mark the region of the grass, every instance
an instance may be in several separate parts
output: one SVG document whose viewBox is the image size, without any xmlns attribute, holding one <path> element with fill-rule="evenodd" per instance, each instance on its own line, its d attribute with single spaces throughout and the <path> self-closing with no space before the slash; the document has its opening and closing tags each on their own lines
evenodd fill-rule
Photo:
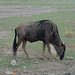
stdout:
<svg viewBox="0 0 75 75">
<path fill-rule="evenodd" d="M 69 11 L 71 12 L 66 11 L 65 12 L 49 13 L 42 14 L 38 15 L 36 15 L 29 17 L 12 17 L 4 18 L 0 18 L 0 29 L 3 30 L 10 31 L 10 33 L 4 37 L 8 37 L 8 39 L 5 39 L 1 38 L 0 41 L 0 47 L 9 48 L 11 49 L 12 47 L 12 45 L 14 37 L 14 31 L 15 27 L 16 27 L 21 24 L 24 23 L 30 22 L 32 21 L 36 21 L 44 19 L 48 19 L 52 21 L 57 25 L 61 39 L 63 40 L 61 41 L 66 41 L 66 43 L 70 43 L 70 42 L 75 45 L 75 33 L 74 33 L 73 37 L 69 37 L 65 36 L 66 29 L 67 30 L 71 31 L 70 30 L 73 32 L 75 32 L 75 27 L 74 28 L 75 20 L 75 11 Z M 59 2 L 59 0 L 57 0 L 57 2 L 54 0 L 46 0 L 50 2 L 46 2 L 44 1 L 43 3 L 42 0 L 37 0 L 38 1 L 33 0 L 32 1 L 32 2 L 29 0 L 25 0 L 19 1 L 21 0 L 16 0 L 16 3 L 15 1 L 14 3 L 15 0 L 11 1 L 13 0 L 2 0 L 4 1 L 0 1 L 0 5 L 41 5 L 56 6 L 62 6 L 62 9 L 66 8 L 70 9 L 68 8 L 74 8 L 75 6 L 75 0 L 66 0 L 66 1 L 64 0 Z M 13 60 L 13 56 L 12 55 L 8 55 L 4 57 L 3 56 L 3 55 L 0 51 L 0 57 L 2 57 L 2 59 L 0 59 L 0 68 L 21 68 L 26 65 L 27 69 L 35 69 L 37 68 L 36 64 L 35 66 L 33 66 L 36 60 L 37 61 L 41 63 L 44 63 L 43 60 L 35 59 L 33 59 L 29 61 L 28 60 L 25 56 L 25 58 L 21 57 L 18 56 L 18 64 L 20 65 L 19 67 L 15 66 L 15 67 L 10 64 L 11 60 Z M 70 61 L 67 58 L 66 60 L 66 56 L 71 56 L 75 58 L 75 54 L 74 47 L 67 47 L 66 54 L 64 60 L 60 61 L 60 60 L 56 62 L 75 62 L 75 59 Z M 42 54 L 42 42 L 38 42 L 32 43 L 32 44 L 28 42 L 27 47 L 31 48 L 32 50 L 36 50 L 37 52 L 41 52 Z M 46 48 L 46 52 L 47 54 L 47 50 Z M 45 62 L 46 63 L 48 60 L 45 61 Z M 6 1 L 10 1 L 8 2 Z M 38 2 L 40 1 L 42 2 Z"/>
<path fill-rule="evenodd" d="M 2 0 L 1 2 L 0 0 L 0 5 L 39 5 L 46 6 L 44 5 L 48 6 L 72 6 L 70 5 L 74 6 L 75 5 L 75 1 L 73 0 L 62 0 L 64 1 L 60 0 L 55 1 L 57 0 L 43 0 L 45 1 L 40 0 L 36 1 L 38 0 L 12 0 L 14 1 L 10 0 Z M 69 8 L 70 7 L 68 7 L 68 8 Z"/>
<path fill-rule="evenodd" d="M 74 25 L 72 23 L 74 23 L 74 14 L 71 14 L 75 12 L 72 12 L 68 14 L 66 13 L 68 12 L 62 12 L 64 13 L 59 12 L 61 13 L 49 13 L 38 15 L 37 15 L 30 17 L 25 17 L 27 18 L 23 17 L 11 17 L 10 19 L 8 18 L 0 18 L 1 24 L 3 23 L 3 25 L 0 25 L 0 26 L 2 29 L 11 31 L 11 33 L 7 35 L 10 37 L 7 39 L 0 39 L 0 45 L 1 47 L 12 48 L 12 44 L 14 37 L 14 28 L 20 24 L 22 23 L 26 23 L 30 21 L 39 20 L 44 19 L 42 18 L 52 20 L 53 22 L 57 24 L 59 30 L 60 36 L 62 40 L 68 42 L 69 43 L 70 42 L 75 43 L 75 38 L 74 40 L 75 36 L 75 33 L 73 37 L 74 38 L 71 38 L 64 36 L 66 31 L 66 29 L 70 29 L 70 27 L 69 26 L 71 25 L 72 27 Z M 27 59 L 25 58 L 22 59 L 22 56 L 20 59 L 18 56 L 18 60 L 19 59 L 24 62 L 18 62 L 18 63 L 20 66 L 19 67 L 15 67 L 11 66 L 10 62 L 11 62 L 10 58 L 11 59 L 13 60 L 11 54 L 10 56 L 6 56 L 3 60 L 0 61 L 0 67 L 3 68 L 8 68 L 6 67 L 13 68 L 22 68 L 25 64 L 27 67 L 27 69 L 32 68 L 34 69 L 38 67 L 36 65 L 34 66 L 30 66 L 32 65 L 36 62 L 32 60 L 31 59 L 29 63 L 24 61 L 27 61 Z M 41 52 L 42 54 L 42 42 L 38 42 L 32 43 L 32 44 L 28 42 L 27 47 L 31 48 L 32 49 L 38 51 L 36 52 Z M 69 61 L 67 58 L 66 60 L 66 56 L 71 56 L 75 58 L 75 54 L 74 51 L 70 50 L 75 48 L 70 47 L 72 48 L 69 48 L 68 46 L 65 57 L 63 61 L 60 61 L 58 62 L 63 62 L 64 61 L 65 62 L 75 62 L 75 59 L 71 61 Z M 68 22 L 66 22 L 67 19 L 70 20 L 71 23 L 70 24 L 70 25 L 69 24 L 68 26 Z M 72 31 L 75 31 L 74 28 L 71 28 Z M 44 62 L 40 60 L 37 61 L 40 61 L 42 63 Z M 5 43 L 7 43 L 8 41 L 9 45 Z M 46 50 L 47 52 L 47 49 Z"/>
</svg>

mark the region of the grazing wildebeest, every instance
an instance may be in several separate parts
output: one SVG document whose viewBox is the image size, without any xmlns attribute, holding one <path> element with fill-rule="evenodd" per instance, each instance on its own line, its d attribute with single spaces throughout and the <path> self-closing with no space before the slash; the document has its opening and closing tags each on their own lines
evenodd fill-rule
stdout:
<svg viewBox="0 0 75 75">
<path fill-rule="evenodd" d="M 28 41 L 30 42 L 43 41 L 43 57 L 44 59 L 44 55 L 46 44 L 49 52 L 50 58 L 50 60 L 53 60 L 51 53 L 51 52 L 50 48 L 49 43 L 53 44 L 57 53 L 57 56 L 59 56 L 61 60 L 63 59 L 65 52 L 66 49 L 65 44 L 64 45 L 59 36 L 58 30 L 56 24 L 55 25 L 52 21 L 48 20 L 41 20 L 41 21 L 26 23 L 27 24 L 23 24 L 19 26 L 15 29 L 15 36 L 13 44 L 13 52 L 16 60 L 16 56 L 17 50 L 18 48 L 22 41 L 22 44 L 23 42 L 22 47 L 25 53 L 29 60 L 29 57 L 27 53 L 25 48 L 27 40 Z M 18 36 L 18 41 L 16 44 L 16 36 Z"/>
</svg>

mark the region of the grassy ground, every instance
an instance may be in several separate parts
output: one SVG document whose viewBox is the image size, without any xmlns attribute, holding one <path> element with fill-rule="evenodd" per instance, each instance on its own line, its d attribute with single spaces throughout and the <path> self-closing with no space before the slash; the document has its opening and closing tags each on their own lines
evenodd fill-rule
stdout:
<svg viewBox="0 0 75 75">
<path fill-rule="evenodd" d="M 1 2 L 0 0 L 0 5 L 45 5 L 49 6 L 47 5 L 52 6 L 70 6 L 70 5 L 74 6 L 75 5 L 75 1 L 73 0 L 62 0 L 64 1 L 56 0 L 58 1 L 54 0 L 43 0 L 45 1 L 41 0 L 36 1 L 38 0 L 12 0 L 14 1 L 10 0 L 2 0 Z"/>
<path fill-rule="evenodd" d="M 75 41 L 74 37 L 75 39 L 75 35 L 74 33 L 73 37 L 69 37 L 65 36 L 66 29 L 67 30 L 69 30 L 70 32 L 70 30 L 74 32 L 75 32 L 74 23 L 75 23 L 74 20 L 74 12 L 69 12 L 71 13 L 65 12 L 60 13 L 62 12 L 58 13 L 49 13 L 38 15 L 37 15 L 30 17 L 16 17 L 4 18 L 0 18 L 0 28 L 2 28 L 4 30 L 10 31 L 10 32 L 6 37 L 8 36 L 8 39 L 0 39 L 0 47 L 12 48 L 12 44 L 14 37 L 14 28 L 20 24 L 22 23 L 26 23 L 30 21 L 31 22 L 32 21 L 46 19 L 52 20 L 53 22 L 57 24 L 59 31 L 60 36 L 63 41 L 67 43 L 70 43 L 75 45 Z M 42 42 L 36 42 L 34 43 L 28 43 L 27 46 L 28 47 L 32 49 L 40 52 L 41 51 L 42 53 Z M 66 56 L 71 56 L 75 58 L 74 47 L 67 47 L 66 54 Z M 10 54 L 10 58 L 8 56 L 4 58 L 6 59 L 0 61 L 0 63 L 2 63 L 0 66 L 2 65 L 2 66 L 5 64 L 6 65 L 6 63 L 5 62 L 9 62 L 11 61 L 9 59 L 13 58 L 12 57 Z M 8 63 L 7 64 L 7 66 L 6 66 L 3 67 L 10 67 L 11 65 L 8 66 L 8 64 Z M 67 61 L 66 57 L 63 61 Z M 75 62 L 75 60 L 72 61 Z M 8 43 L 10 44 L 5 44 Z"/>
<path fill-rule="evenodd" d="M 1 38 L 0 41 L 0 48 L 5 48 L 9 49 L 7 48 L 11 49 L 12 47 L 12 45 L 14 37 L 14 31 L 15 27 L 16 27 L 20 24 L 29 22 L 34 21 L 36 21 L 44 19 L 48 19 L 52 21 L 57 25 L 61 39 L 63 39 L 61 40 L 67 43 L 65 44 L 69 44 L 71 45 L 67 46 L 66 53 L 66 55 L 63 61 L 56 61 L 58 62 L 75 62 L 75 59 L 71 61 L 68 61 L 70 60 L 66 59 L 66 56 L 71 56 L 75 58 L 75 24 L 74 26 L 75 22 L 75 11 L 65 12 L 66 11 L 62 12 L 48 13 L 37 15 L 36 15 L 29 17 L 12 17 L 4 18 L 0 18 L 0 29 L 3 30 L 11 32 L 4 37 L 7 37 L 7 39 Z M 36 0 L 38 1 L 32 0 L 33 1 L 29 0 L 15 0 L 17 1 L 13 0 L 14 1 L 10 0 L 11 1 L 7 0 L 2 0 L 1 2 L 0 0 L 0 5 L 42 5 L 57 6 L 61 6 L 62 10 L 64 8 L 70 8 L 68 9 L 75 8 L 75 0 L 65 0 L 67 1 L 63 0 L 64 1 L 56 0 L 58 1 L 52 0 L 44 0 L 42 3 L 42 0 Z M 6 55 L 5 54 L 5 58 L 1 52 L 0 53 L 0 68 L 8 68 L 6 67 L 13 68 L 17 68 L 17 67 L 15 67 L 11 66 L 10 61 L 13 60 L 13 56 L 9 54 L 8 56 Z M 19 68 L 25 65 L 29 67 L 27 69 L 33 68 L 31 69 L 33 69 L 37 68 L 36 64 L 34 67 L 33 65 L 35 61 L 36 61 L 36 59 L 31 60 L 27 61 L 29 60 L 25 57 L 22 58 L 21 56 L 18 56 L 18 59 L 21 59 L 18 61 L 23 61 L 17 64 L 21 65 L 18 67 Z M 42 52 L 42 42 L 37 42 L 32 44 L 28 42 L 27 47 L 33 50 L 36 50 L 38 52 Z M 72 37 L 66 36 L 65 35 L 66 30 L 74 32 L 73 36 Z M 38 59 L 37 58 L 37 62 L 38 61 L 41 63 L 43 63 L 43 61 Z M 46 60 L 45 63 L 49 61 L 47 60 Z M 47 2 L 48 1 L 50 2 Z"/>
</svg>

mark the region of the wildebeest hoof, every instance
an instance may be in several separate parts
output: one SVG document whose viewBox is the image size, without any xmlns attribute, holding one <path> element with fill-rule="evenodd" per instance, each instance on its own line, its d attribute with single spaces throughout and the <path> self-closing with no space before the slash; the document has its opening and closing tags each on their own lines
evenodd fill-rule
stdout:
<svg viewBox="0 0 75 75">
<path fill-rule="evenodd" d="M 50 59 L 48 60 L 55 61 L 53 57 L 52 58 L 48 58 Z"/>
<path fill-rule="evenodd" d="M 53 59 L 49 59 L 54 62 L 55 60 L 52 58 Z"/>
<path fill-rule="evenodd" d="M 28 60 L 30 60 L 30 57 L 28 57 Z"/>
<path fill-rule="evenodd" d="M 46 58 L 43 58 L 43 60 L 46 60 Z"/>
<path fill-rule="evenodd" d="M 58 60 L 61 58 L 59 57 L 54 58 L 57 60 Z"/>
</svg>

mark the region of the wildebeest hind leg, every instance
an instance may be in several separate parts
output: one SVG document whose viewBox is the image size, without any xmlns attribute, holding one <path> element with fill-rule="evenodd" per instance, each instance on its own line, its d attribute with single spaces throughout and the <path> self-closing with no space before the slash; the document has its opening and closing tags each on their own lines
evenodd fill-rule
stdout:
<svg viewBox="0 0 75 75">
<path fill-rule="evenodd" d="M 42 55 L 44 60 L 44 54 L 46 45 L 43 41 L 43 54 Z"/>
<path fill-rule="evenodd" d="M 29 57 L 27 53 L 25 48 L 26 44 L 27 41 L 23 40 L 22 49 L 23 49 L 25 54 L 26 54 L 26 55 L 29 60 Z"/>
<path fill-rule="evenodd" d="M 20 47 L 21 41 L 22 40 L 18 40 L 17 44 L 16 45 L 15 57 L 15 61 L 16 60 L 16 56 L 19 45 Z"/>
</svg>

